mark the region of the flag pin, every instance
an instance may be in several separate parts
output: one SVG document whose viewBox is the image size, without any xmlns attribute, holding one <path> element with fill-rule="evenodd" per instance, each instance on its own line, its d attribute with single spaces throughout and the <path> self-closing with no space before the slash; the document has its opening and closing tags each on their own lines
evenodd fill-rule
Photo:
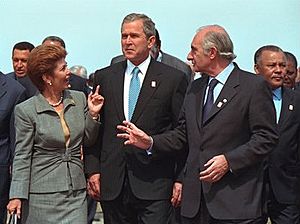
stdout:
<svg viewBox="0 0 300 224">
<path fill-rule="evenodd" d="M 151 87 L 155 88 L 156 86 L 156 81 L 152 81 L 151 83 Z"/>
<path fill-rule="evenodd" d="M 222 107 L 223 103 L 222 102 L 218 102 L 217 107 L 220 108 Z"/>
</svg>

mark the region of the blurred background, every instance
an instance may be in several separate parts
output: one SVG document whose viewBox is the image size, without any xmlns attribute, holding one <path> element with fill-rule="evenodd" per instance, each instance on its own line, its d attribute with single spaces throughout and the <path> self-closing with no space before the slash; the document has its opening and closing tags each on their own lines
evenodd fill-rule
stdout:
<svg viewBox="0 0 300 224">
<path fill-rule="evenodd" d="M 224 26 L 233 40 L 237 56 L 236 61 L 242 69 L 253 71 L 253 54 L 261 46 L 267 44 L 274 44 L 280 46 L 283 50 L 292 52 L 300 61 L 300 0 L 250 0 L 246 1 L 240 0 L 214 0 L 204 1 L 186 0 L 182 1 L 166 0 L 154 0 L 150 1 L 134 0 L 28 0 L 0 0 L 0 70 L 4 73 L 12 72 L 11 57 L 12 46 L 18 41 L 29 41 L 37 47 L 46 36 L 55 35 L 64 39 L 68 53 L 67 59 L 69 66 L 77 64 L 85 66 L 89 74 L 99 68 L 109 65 L 111 58 L 121 53 L 120 40 L 120 27 L 123 17 L 132 12 L 144 13 L 153 19 L 160 34 L 162 42 L 162 50 L 185 61 L 190 48 L 190 44 L 193 36 L 198 27 L 209 24 L 218 24 Z"/>
</svg>

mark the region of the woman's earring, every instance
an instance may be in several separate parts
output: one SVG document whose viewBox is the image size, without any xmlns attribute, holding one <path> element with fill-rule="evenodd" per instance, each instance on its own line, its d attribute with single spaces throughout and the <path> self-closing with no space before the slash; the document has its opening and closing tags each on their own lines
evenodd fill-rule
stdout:
<svg viewBox="0 0 300 224">
<path fill-rule="evenodd" d="M 52 86 L 52 82 L 50 81 L 47 83 L 51 86 Z"/>
</svg>

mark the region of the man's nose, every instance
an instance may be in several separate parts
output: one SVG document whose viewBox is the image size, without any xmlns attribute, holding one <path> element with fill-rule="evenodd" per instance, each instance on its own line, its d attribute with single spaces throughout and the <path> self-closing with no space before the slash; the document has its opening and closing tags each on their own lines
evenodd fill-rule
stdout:
<svg viewBox="0 0 300 224">
<path fill-rule="evenodd" d="M 23 65 L 22 61 L 19 60 L 17 63 L 18 68 L 19 67 L 22 67 Z"/>
</svg>

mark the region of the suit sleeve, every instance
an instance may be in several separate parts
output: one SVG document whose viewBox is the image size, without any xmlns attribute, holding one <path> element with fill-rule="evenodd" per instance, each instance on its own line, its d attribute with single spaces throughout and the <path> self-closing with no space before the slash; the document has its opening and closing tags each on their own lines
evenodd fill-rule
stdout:
<svg viewBox="0 0 300 224">
<path fill-rule="evenodd" d="M 92 118 L 89 112 L 86 98 L 82 93 L 82 101 L 84 106 L 85 120 L 85 127 L 84 134 L 85 132 L 84 139 L 84 146 L 87 147 L 91 146 L 95 144 L 97 139 L 99 130 L 100 122 L 97 121 Z"/>
<path fill-rule="evenodd" d="M 276 120 L 275 116 L 276 114 L 272 98 L 272 94 L 270 89 L 265 81 L 260 80 L 257 84 L 253 90 L 251 94 L 250 102 L 248 106 L 248 116 L 250 131 L 250 140 L 244 144 L 224 154 L 233 173 L 237 172 L 263 160 L 271 151 L 276 145 L 278 140 L 278 134 L 276 128 Z"/>
<path fill-rule="evenodd" d="M 10 145 L 11 155 L 11 159 L 12 161 L 13 157 L 15 150 L 15 118 L 14 109 L 13 111 L 10 118 Z M 14 106 L 23 101 L 26 99 L 26 93 L 24 88 L 22 88 L 19 92 L 15 102 Z"/>
<path fill-rule="evenodd" d="M 156 154 L 165 153 L 174 153 L 180 154 L 181 151 L 183 151 L 187 150 L 186 130 L 185 109 L 185 103 L 184 103 L 180 113 L 177 125 L 174 129 L 161 134 L 156 135 L 152 136 L 153 140 L 153 148 L 152 152 L 154 157 Z"/>
<path fill-rule="evenodd" d="M 17 105 L 15 109 L 16 138 L 16 146 L 14 159 L 13 163 L 12 174 L 12 181 L 10 191 L 10 199 L 15 198 L 28 199 L 30 179 L 31 170 L 31 166 L 32 152 L 34 141 L 34 124 L 28 115 L 28 112 L 24 110 L 21 105 Z"/>
<path fill-rule="evenodd" d="M 102 129 L 101 124 L 98 131 L 99 132 L 92 134 L 95 138 L 96 136 L 95 143 L 95 144 L 89 146 L 84 148 L 84 163 L 85 175 L 89 175 L 101 172 L 100 167 L 101 146 L 101 141 Z M 92 89 L 95 89 L 97 85 L 100 85 L 99 74 L 96 70 L 95 74 L 94 83 L 94 88 Z M 100 115 L 100 124 L 103 117 L 102 113 L 104 109 L 105 105 L 105 103 L 101 110 Z"/>
<path fill-rule="evenodd" d="M 167 154 L 173 155 L 177 162 L 178 167 L 180 170 L 183 166 L 184 162 L 181 163 L 180 160 L 185 158 L 186 143 L 185 138 L 185 131 L 181 131 L 186 128 L 185 127 L 184 112 L 183 107 L 183 103 L 188 83 L 185 76 L 183 75 L 173 93 L 172 100 L 172 129 L 161 134 L 155 135 L 153 137 L 153 142 L 152 155 L 153 159 L 163 157 Z M 175 171 L 178 173 L 180 171 Z"/>
</svg>

